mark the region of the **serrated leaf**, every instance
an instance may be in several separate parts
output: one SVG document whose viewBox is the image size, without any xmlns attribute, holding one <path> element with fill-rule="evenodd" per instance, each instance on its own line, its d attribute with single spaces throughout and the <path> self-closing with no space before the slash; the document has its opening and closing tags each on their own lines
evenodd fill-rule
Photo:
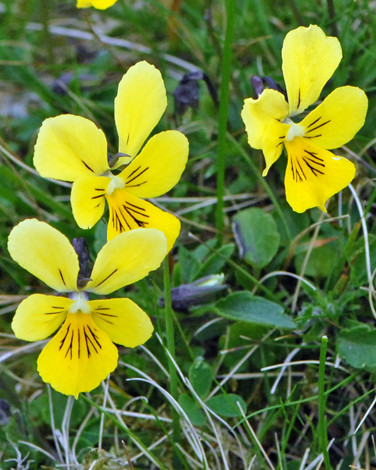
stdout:
<svg viewBox="0 0 376 470">
<path fill-rule="evenodd" d="M 189 370 L 189 379 L 193 387 L 199 396 L 203 399 L 208 395 L 212 382 L 212 371 L 210 365 L 205 361 L 203 357 L 200 356 L 195 359 Z"/>
<path fill-rule="evenodd" d="M 219 300 L 215 305 L 215 310 L 218 315 L 237 321 L 243 321 L 262 325 L 266 325 L 284 329 L 294 329 L 295 325 L 290 316 L 284 313 L 283 307 L 275 303 L 258 296 L 254 296 L 251 292 L 247 291 L 232 293 L 224 299 Z"/>
<path fill-rule="evenodd" d="M 374 370 L 376 369 L 376 329 L 369 325 L 361 325 L 342 330 L 337 339 L 337 350 L 340 356 L 346 360 L 353 367 L 361 369 Z"/>
<path fill-rule="evenodd" d="M 260 269 L 268 265 L 278 251 L 280 240 L 280 236 L 275 222 L 271 214 L 265 213 L 262 209 L 256 208 L 251 208 L 237 213 L 233 218 L 233 231 L 239 249 L 240 255 L 247 262 L 253 266 Z"/>
<path fill-rule="evenodd" d="M 239 396 L 235 394 L 223 394 L 212 397 L 205 402 L 208 407 L 213 411 L 220 416 L 227 417 L 241 417 L 242 415 L 238 405 L 238 403 L 245 414 L 246 412 L 246 404 L 243 399 Z"/>
</svg>

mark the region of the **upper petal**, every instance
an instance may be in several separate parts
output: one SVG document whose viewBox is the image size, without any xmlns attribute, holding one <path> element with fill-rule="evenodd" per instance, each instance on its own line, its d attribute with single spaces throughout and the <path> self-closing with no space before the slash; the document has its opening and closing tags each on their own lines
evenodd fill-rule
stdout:
<svg viewBox="0 0 376 470">
<path fill-rule="evenodd" d="M 59 292 L 69 292 L 77 290 L 77 278 L 79 270 L 79 266 L 78 257 L 68 239 L 60 232 L 46 223 L 33 219 L 26 219 L 13 228 L 9 236 L 8 245 L 8 249 L 11 256 L 18 264 L 40 279 L 50 287 Z"/>
<path fill-rule="evenodd" d="M 91 228 L 96 224 L 103 214 L 105 207 L 105 202 L 106 190 L 111 178 L 105 177 L 89 176 L 91 177 L 86 177 L 80 178 L 73 183 L 71 197 L 71 204 L 74 217 L 80 228 L 87 229 Z"/>
<path fill-rule="evenodd" d="M 16 337 L 23 340 L 30 341 L 36 341 L 44 339 L 52 334 L 62 324 L 66 317 L 69 307 L 72 305 L 73 301 L 67 298 L 56 296 L 50 296 L 39 294 L 34 294 L 22 301 L 17 309 L 11 325 Z"/>
<path fill-rule="evenodd" d="M 338 148 L 351 140 L 363 125 L 365 120 L 368 104 L 368 100 L 366 95 L 360 88 L 347 86 L 336 89 L 316 108 L 299 124 L 305 128 L 305 138 L 310 140 L 312 144 L 328 149 Z"/>
<path fill-rule="evenodd" d="M 263 174 L 265 177 L 271 165 L 279 158 L 283 148 L 283 144 L 290 126 L 282 123 L 288 114 L 289 108 L 284 96 L 278 91 L 270 89 L 266 89 L 261 94 L 257 100 L 249 98 L 244 101 L 244 106 L 241 115 L 245 125 L 249 143 L 251 147 L 263 150 L 266 163 L 266 168 Z"/>
<path fill-rule="evenodd" d="M 110 211 L 107 235 L 107 239 L 111 240 L 122 232 L 139 228 L 155 228 L 161 231 L 167 239 L 167 249 L 169 252 L 176 240 L 180 232 L 181 225 L 179 220 L 173 215 L 160 209 L 149 202 L 129 194 L 125 188 L 120 189 L 116 189 L 112 195 L 107 195 L 107 199 Z"/>
<path fill-rule="evenodd" d="M 106 243 L 97 256 L 91 276 L 92 280 L 87 285 L 85 290 L 104 295 L 108 294 L 124 286 L 135 282 L 145 277 L 149 272 L 158 268 L 162 262 L 167 253 L 167 244 L 165 236 L 159 230 L 153 229 L 136 229 L 131 231 L 122 233 L 110 241 Z"/>
<path fill-rule="evenodd" d="M 151 336 L 154 328 L 149 317 L 139 306 L 129 299 L 125 298 L 116 298 L 118 299 L 97 300 L 89 302 L 92 310 L 92 314 L 94 321 L 101 330 L 107 333 L 110 338 L 113 342 L 124 346 L 133 348 L 146 342 Z"/>
<path fill-rule="evenodd" d="M 119 138 L 119 152 L 135 157 L 146 139 L 159 121 L 167 106 L 167 100 L 165 86 L 160 72 L 152 65 L 145 61 L 141 61 L 131 67 L 123 77 L 119 84 L 117 96 L 115 100 L 115 120 Z"/>
<path fill-rule="evenodd" d="M 118 0 L 90 0 L 92 1 L 84 0 L 77 0 L 77 8 L 87 8 L 92 6 L 96 8 L 96 9 L 100 9 L 103 10 L 108 8 L 114 4 Z"/>
<path fill-rule="evenodd" d="M 118 351 L 106 333 L 102 332 L 94 322 L 91 315 L 78 312 L 73 314 L 68 314 L 66 321 L 59 331 L 43 349 L 38 359 L 38 371 L 45 382 L 50 383 L 53 388 L 61 393 L 77 397 L 80 392 L 89 392 L 98 386 L 117 366 Z"/>
<path fill-rule="evenodd" d="M 61 115 L 56 117 L 46 119 L 43 123 L 39 132 L 35 147 L 34 160 L 35 167 L 42 176 L 59 180 L 70 181 L 74 181 L 80 177 L 94 175 L 100 175 L 109 169 L 107 157 L 107 143 L 103 132 L 91 121 L 82 117 L 73 115 Z"/>
<path fill-rule="evenodd" d="M 327 37 L 321 28 L 316 25 L 310 25 L 308 28 L 304 27 L 300 27 L 288 33 L 285 38 L 282 51 L 282 68 L 286 86 L 290 110 L 290 115 L 295 115 L 303 112 L 306 108 L 317 100 L 324 86 L 337 68 L 342 56 L 342 52 L 340 44 L 336 37 Z"/>
<path fill-rule="evenodd" d="M 312 207 L 317 207 L 326 213 L 325 203 L 332 196 L 344 188 L 351 182 L 355 175 L 355 167 L 352 162 L 346 159 L 335 155 L 327 150 L 314 146 L 304 138 L 296 137 L 293 141 L 285 143 L 288 155 L 288 163 L 285 176 L 285 182 L 286 198 L 293 210 L 300 213 Z"/>
<path fill-rule="evenodd" d="M 145 198 L 160 196 L 173 188 L 179 180 L 187 162 L 189 149 L 188 139 L 180 132 L 174 130 L 170 130 L 158 134 L 152 137 L 147 143 L 141 152 L 128 166 L 119 176 L 125 180 L 127 192 L 135 196 Z"/>
</svg>

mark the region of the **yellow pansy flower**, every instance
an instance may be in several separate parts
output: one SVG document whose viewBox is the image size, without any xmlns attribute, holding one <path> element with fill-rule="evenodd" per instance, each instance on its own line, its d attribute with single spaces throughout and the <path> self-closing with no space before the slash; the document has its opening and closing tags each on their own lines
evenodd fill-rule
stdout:
<svg viewBox="0 0 376 470">
<path fill-rule="evenodd" d="M 188 140 L 181 132 L 174 130 L 162 132 L 150 138 L 139 153 L 145 140 L 159 121 L 167 106 L 166 92 L 161 74 L 152 64 L 142 61 L 130 68 L 120 82 L 115 103 L 115 120 L 118 133 L 120 158 L 109 162 L 107 151 L 107 143 L 103 132 L 91 121 L 80 116 L 66 115 L 46 119 L 42 124 L 35 147 L 34 164 L 39 173 L 44 177 L 73 182 L 71 201 L 74 218 L 80 227 L 86 229 L 91 228 L 103 215 L 106 199 L 110 210 L 107 236 L 109 241 L 122 232 L 141 227 L 159 229 L 165 234 L 170 251 L 180 231 L 180 222 L 176 217 L 158 208 L 143 199 L 157 197 L 172 189 L 178 182 L 185 167 L 188 156 Z M 116 174 L 112 171 L 126 164 L 125 168 Z"/>
<path fill-rule="evenodd" d="M 108 8 L 115 4 L 117 0 L 89 0 L 91 1 L 85 0 L 77 0 L 77 8 L 87 8 L 92 6 L 97 9 L 103 10 Z"/>
<path fill-rule="evenodd" d="M 61 393 L 77 397 L 80 392 L 88 392 L 97 387 L 117 366 L 118 351 L 114 343 L 133 348 L 147 341 L 153 332 L 153 326 L 147 314 L 130 299 L 124 298 L 89 300 L 89 293 L 105 295 L 143 278 L 151 271 L 159 267 L 167 252 L 167 243 L 164 234 L 156 229 L 139 229 L 123 233 L 105 245 L 98 254 L 89 279 L 84 287 L 78 288 L 79 258 L 69 240 L 61 233 L 47 224 L 34 219 L 27 219 L 16 226 L 10 233 L 8 247 L 11 257 L 20 265 L 60 294 L 68 296 L 33 294 L 21 302 L 13 319 L 12 328 L 17 338 L 29 341 L 43 340 L 60 328 L 56 335 L 47 343 L 38 358 L 38 370 L 43 380 Z"/>
<path fill-rule="evenodd" d="M 267 164 L 262 176 L 267 174 L 270 167 L 279 157 L 285 145 L 288 160 L 285 181 L 286 198 L 293 210 L 300 213 L 312 207 L 318 207 L 326 213 L 325 202 L 332 196 L 348 185 L 355 176 L 355 167 L 351 162 L 328 151 L 341 146 L 350 141 L 364 124 L 368 103 L 365 93 L 357 87 L 346 86 L 335 89 L 325 100 L 297 124 L 291 118 L 303 112 L 317 100 L 324 86 L 336 69 L 342 57 L 341 47 L 337 38 L 326 36 L 319 26 L 313 25 L 309 27 L 300 27 L 288 33 L 285 38 L 282 51 L 283 64 L 282 68 L 286 86 L 288 102 L 283 94 L 273 89 L 265 89 L 257 99 L 246 98 L 241 115 L 246 127 L 249 143 L 253 148 L 262 150 Z"/>
</svg>

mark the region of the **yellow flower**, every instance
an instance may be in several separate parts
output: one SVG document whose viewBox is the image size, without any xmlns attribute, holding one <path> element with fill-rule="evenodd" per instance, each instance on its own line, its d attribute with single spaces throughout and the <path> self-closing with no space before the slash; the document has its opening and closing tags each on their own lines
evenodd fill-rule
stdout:
<svg viewBox="0 0 376 470">
<path fill-rule="evenodd" d="M 11 326 L 17 338 L 29 341 L 43 340 L 61 327 L 57 333 L 45 346 L 38 359 L 38 370 L 43 380 L 61 393 L 78 397 L 79 392 L 87 392 L 97 387 L 117 366 L 118 351 L 114 343 L 133 348 L 147 341 L 152 334 L 153 326 L 147 314 L 131 300 L 125 298 L 89 300 L 89 293 L 105 295 L 145 277 L 150 271 L 158 268 L 167 252 L 167 243 L 164 234 L 155 229 L 140 229 L 123 233 L 105 245 L 97 256 L 89 281 L 84 288 L 78 288 L 79 260 L 77 254 L 67 238 L 57 230 L 45 223 L 34 219 L 27 219 L 16 226 L 10 233 L 8 247 L 11 257 L 21 266 L 59 293 L 64 293 L 68 296 L 33 294 L 19 304 Z"/>
<path fill-rule="evenodd" d="M 106 199 L 110 210 L 107 236 L 109 241 L 121 232 L 141 227 L 156 228 L 162 231 L 167 238 L 169 251 L 173 245 L 180 231 L 180 222 L 175 216 L 163 211 L 141 198 L 151 198 L 159 196 L 170 190 L 177 184 L 185 167 L 188 156 L 188 140 L 182 133 L 175 130 L 165 131 L 151 137 L 139 153 L 144 141 L 159 121 L 167 106 L 166 90 L 160 72 L 153 66 L 143 60 L 129 69 L 120 82 L 115 103 L 115 120 L 119 138 L 119 150 L 121 157 L 109 163 L 107 152 L 107 143 L 103 132 L 91 121 L 82 117 L 73 115 L 63 115 L 45 120 L 41 127 L 35 147 L 34 162 L 36 168 L 42 176 L 60 180 L 73 182 L 71 201 L 73 214 L 79 226 L 85 229 L 93 227 L 104 213 Z M 112 172 L 125 164 L 128 166 L 117 174 Z"/>
<path fill-rule="evenodd" d="M 282 52 L 283 63 L 282 67 L 287 91 L 288 103 L 282 93 L 272 89 L 265 89 L 256 100 L 249 98 L 245 100 L 242 115 L 246 128 L 249 144 L 254 148 L 263 150 L 266 166 L 263 176 L 267 174 L 270 167 L 280 156 L 284 145 L 287 151 L 288 162 L 285 177 L 286 199 L 295 212 L 302 212 L 316 206 L 326 213 L 325 202 L 332 196 L 348 185 L 355 176 L 355 167 L 351 162 L 328 151 L 341 146 L 350 141 L 364 124 L 368 103 L 365 93 L 357 87 L 346 86 L 335 89 L 325 100 L 297 124 L 291 118 L 301 113 L 318 99 L 322 89 L 337 67 L 342 57 L 341 45 L 336 37 L 325 37 L 324 33 L 317 25 L 312 25 L 308 28 L 300 27 L 288 33 L 284 41 Z"/>
<path fill-rule="evenodd" d="M 103 10 L 108 8 L 115 4 L 117 0 L 77 0 L 77 8 L 87 8 L 92 6 L 97 9 Z"/>
</svg>

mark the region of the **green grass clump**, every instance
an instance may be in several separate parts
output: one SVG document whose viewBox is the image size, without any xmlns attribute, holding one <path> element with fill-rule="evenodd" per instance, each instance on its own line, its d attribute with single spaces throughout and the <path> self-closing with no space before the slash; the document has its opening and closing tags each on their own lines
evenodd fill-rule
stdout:
<svg viewBox="0 0 376 470">
<path fill-rule="evenodd" d="M 120 0 L 108 10 L 77 10 L 73 0 L 13 0 L 0 3 L 0 469 L 85 469 L 262 469 L 291 470 L 373 468 L 376 462 L 372 435 L 375 430 L 376 314 L 374 279 L 376 264 L 375 188 L 376 70 L 376 14 L 374 2 L 338 0 L 334 2 L 237 0 L 234 10 L 233 38 L 226 23 L 235 1 Z M 190 158 L 180 183 L 167 195 L 154 202 L 174 212 L 182 221 L 182 234 L 163 268 L 127 289 L 126 296 L 136 301 L 151 317 L 157 333 L 143 346 L 133 350 L 119 347 L 120 365 L 104 385 L 76 400 L 57 393 L 41 381 L 36 369 L 36 359 L 45 342 L 28 343 L 15 339 L 10 326 L 17 304 L 32 292 L 49 292 L 48 288 L 10 259 L 6 246 L 10 229 L 29 216 L 46 221 L 70 237 L 86 237 L 94 256 L 104 242 L 104 222 L 88 231 L 78 229 L 69 206 L 70 185 L 42 179 L 32 166 L 33 149 L 38 130 L 45 118 L 68 112 L 87 117 L 105 131 L 111 155 L 117 152 L 117 137 L 113 119 L 113 103 L 119 81 L 131 64 L 144 59 L 160 68 L 167 87 L 169 107 L 154 132 L 177 128 L 190 139 Z M 294 213 L 284 200 L 283 180 L 286 163 L 283 155 L 265 179 L 260 176 L 265 164 L 262 153 L 249 147 L 240 114 L 244 98 L 253 96 L 252 75 L 269 76 L 284 87 L 281 69 L 281 46 L 287 32 L 301 25 L 317 24 L 329 35 L 339 36 L 344 58 L 323 92 L 322 99 L 338 86 L 360 86 L 368 96 L 369 108 L 365 125 L 348 145 L 336 152 L 354 162 L 358 171 L 351 188 L 330 199 L 327 215 L 314 208 L 303 214 Z M 168 298 L 171 288 L 223 273 L 227 288 L 182 309 L 170 309 Z M 199 68 L 210 80 L 200 80 L 199 105 L 180 115 L 174 113 L 173 93 L 183 75 Z M 236 231 L 254 248 L 241 255 Z M 223 99 L 218 108 L 207 84 Z M 223 186 L 217 187 L 217 170 L 223 175 Z M 223 200 L 223 210 L 216 210 L 217 196 Z M 168 317 L 161 301 L 166 296 Z M 228 88 L 228 110 L 223 103 Z"/>
</svg>

